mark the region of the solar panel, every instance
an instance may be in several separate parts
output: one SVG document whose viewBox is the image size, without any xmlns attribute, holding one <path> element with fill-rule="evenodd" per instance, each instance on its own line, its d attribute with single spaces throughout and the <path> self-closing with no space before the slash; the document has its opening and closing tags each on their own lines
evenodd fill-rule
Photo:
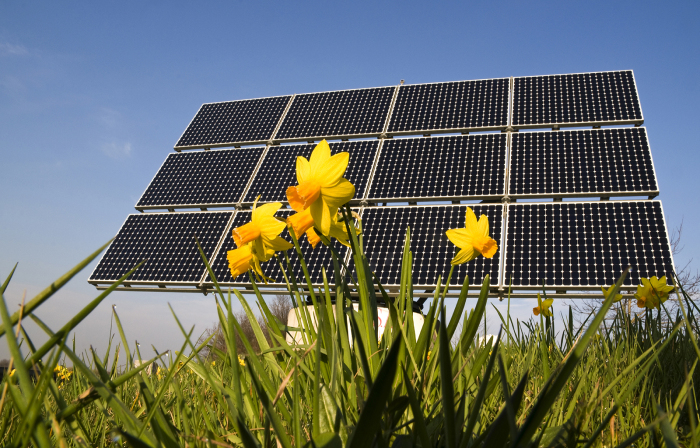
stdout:
<svg viewBox="0 0 700 448">
<path fill-rule="evenodd" d="M 230 206 L 239 202 L 246 186 L 265 148 L 255 148 L 201 151 L 170 154 L 136 205 L 138 210 L 164 208 L 215 206 Z"/>
<path fill-rule="evenodd" d="M 316 93 L 296 95 L 275 137 L 276 141 L 303 140 L 317 139 L 332 137 L 347 137 L 378 136 L 383 130 L 392 100 L 395 87 L 373 88 Z"/>
<path fill-rule="evenodd" d="M 542 287 L 542 281 L 548 286 L 571 287 L 575 289 L 609 286 L 616 281 L 629 264 L 633 268 L 626 280 L 625 285 L 639 285 L 641 277 L 670 275 L 674 268 L 661 203 L 657 201 L 643 201 L 615 202 L 603 201 L 583 203 L 565 203 L 509 204 L 507 214 L 508 223 L 504 275 L 504 284 L 509 284 L 512 278 L 513 287 Z"/>
<path fill-rule="evenodd" d="M 236 248 L 232 236 L 232 230 L 251 221 L 251 211 L 238 211 L 231 225 L 226 229 L 224 241 L 221 247 L 212 263 L 212 269 L 219 283 L 224 286 L 241 286 L 250 285 L 249 274 L 243 274 L 236 278 L 232 278 L 228 265 L 227 252 Z M 325 268 L 329 283 L 334 284 L 334 273 L 331 251 L 320 242 L 314 250 L 305 235 L 300 240 L 300 247 L 307 265 L 310 277 L 314 285 L 323 285 L 322 268 Z M 276 281 L 267 286 L 277 286 L 286 290 L 286 284 L 284 276 L 279 268 L 278 262 L 274 258 L 269 261 L 261 264 L 264 274 Z M 306 281 L 295 249 L 293 248 L 287 251 L 293 271 L 299 286 L 306 287 Z M 289 209 L 281 209 L 275 215 L 285 220 L 295 212 Z M 336 242 L 333 246 L 338 250 L 342 261 L 347 253 L 346 248 Z M 286 228 L 281 236 L 288 241 L 293 242 Z M 282 265 L 286 267 L 284 255 L 280 254 Z M 211 285 L 211 281 L 207 275 L 205 285 Z"/>
<path fill-rule="evenodd" d="M 142 213 L 129 215 L 116 237 L 96 267 L 88 281 L 94 284 L 115 282 L 144 259 L 149 260 L 128 278 L 126 284 L 164 284 L 187 285 L 197 284 L 205 271 L 205 267 L 197 247 L 194 236 L 198 238 L 204 252 L 208 259 L 213 254 L 234 212 L 215 212 Z"/>
<path fill-rule="evenodd" d="M 414 201 L 432 198 L 473 199 L 504 195 L 505 185 L 506 147 L 507 140 L 506 134 L 483 134 L 479 135 L 435 137 L 429 138 L 405 138 L 388 140 L 384 142 L 368 196 L 368 200 L 380 202 L 395 200 Z"/>
<path fill-rule="evenodd" d="M 458 250 L 447 238 L 445 233 L 448 229 L 464 227 L 467 205 L 446 205 L 444 206 L 374 207 L 364 209 L 362 215 L 363 236 L 365 251 L 369 264 L 385 287 L 399 287 L 401 276 L 401 264 L 406 228 L 411 227 L 411 247 L 414 262 L 412 279 L 415 287 L 434 287 L 440 274 L 445 282 L 450 269 L 450 262 Z M 503 205 L 479 205 L 471 206 L 478 218 L 482 213 L 488 217 L 490 226 L 490 236 L 498 242 L 499 250 L 493 258 L 489 259 L 479 257 L 468 263 L 456 266 L 450 284 L 454 286 L 462 286 L 465 276 L 469 275 L 471 285 L 481 285 L 486 274 L 491 274 L 490 285 L 497 285 L 499 280 L 499 265 Z"/>
<path fill-rule="evenodd" d="M 527 197 L 531 195 L 557 197 L 567 196 L 632 195 L 658 196 L 658 188 L 645 128 L 621 128 L 613 129 L 513 133 L 510 166 L 509 194 L 513 197 Z"/>
<path fill-rule="evenodd" d="M 290 100 L 291 96 L 274 97 L 203 104 L 176 144 L 175 149 L 184 149 L 227 146 L 246 144 L 263 143 L 271 139 L 279 121 Z"/>
<path fill-rule="evenodd" d="M 296 156 L 303 156 L 308 159 L 316 145 L 310 144 L 303 145 L 289 145 L 273 146 L 269 148 L 245 196 L 245 203 L 252 203 L 259 194 L 261 197 L 260 202 L 287 202 L 286 189 L 291 186 L 297 185 L 296 170 Z M 356 188 L 354 203 L 359 201 L 364 195 L 371 168 L 374 162 L 379 142 L 378 140 L 364 141 L 342 142 L 329 142 L 332 154 L 343 152 L 349 152 L 349 161 L 345 176 Z"/>
<path fill-rule="evenodd" d="M 616 124 L 643 124 L 643 116 L 632 71 L 605 72 L 525 77 L 514 78 L 514 92 L 512 125 L 516 128 L 570 126 Z"/>
<path fill-rule="evenodd" d="M 504 129 L 508 124 L 509 78 L 437 83 L 400 86 L 387 133 L 394 135 L 399 134 L 451 132 L 470 130 Z"/>
</svg>

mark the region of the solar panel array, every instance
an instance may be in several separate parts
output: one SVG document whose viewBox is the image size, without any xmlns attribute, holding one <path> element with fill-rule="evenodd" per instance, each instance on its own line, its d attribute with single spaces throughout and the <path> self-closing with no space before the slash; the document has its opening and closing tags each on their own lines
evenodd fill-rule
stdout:
<svg viewBox="0 0 700 448">
<path fill-rule="evenodd" d="M 473 199 L 493 196 L 503 196 L 505 191 L 506 141 L 506 134 L 482 134 L 480 135 L 395 139 L 384 141 L 368 197 L 372 201 L 423 200 L 430 198 Z"/>
<path fill-rule="evenodd" d="M 657 201 L 600 202 L 562 203 L 510 204 L 508 208 L 508 224 L 504 276 L 505 284 L 512 284 L 514 288 L 523 287 L 542 288 L 543 283 L 548 286 L 582 287 L 609 286 L 616 281 L 628 265 L 634 267 L 626 279 L 625 285 L 638 285 L 641 277 L 669 275 L 674 271 L 661 204 Z"/>
<path fill-rule="evenodd" d="M 632 71 L 620 71 L 546 76 L 522 77 L 514 78 L 513 127 L 522 127 L 578 126 L 588 124 L 643 124 L 643 118 Z"/>
<path fill-rule="evenodd" d="M 162 166 L 136 205 L 136 209 L 214 206 L 227 206 L 234 205 L 240 201 L 248 181 L 252 175 L 264 151 L 264 147 L 253 148 L 201 151 L 169 154 Z"/>
<path fill-rule="evenodd" d="M 197 234 L 222 286 L 251 287 L 246 275 L 231 279 L 226 253 L 234 248 L 231 230 L 251 220 L 248 208 L 259 195 L 261 202 L 286 202 L 286 188 L 296 184 L 295 161 L 298 156 L 309 157 L 318 139 L 328 138 L 333 153 L 348 151 L 350 158 L 345 177 L 355 185 L 356 195 L 351 201 L 362 218 L 364 250 L 372 270 L 387 289 L 399 287 L 405 230 L 410 227 L 414 287 L 432 290 L 439 276 L 445 276 L 458 249 L 447 240 L 445 230 L 463 227 L 467 205 L 489 218 L 491 235 L 500 247 L 493 259 L 480 258 L 456 267 L 450 285 L 457 289 L 468 275 L 474 287 L 489 273 L 493 289 L 513 288 L 532 292 L 544 286 L 558 290 L 583 291 L 611 285 L 627 265 L 634 267 L 626 285 L 636 285 L 641 277 L 669 275 L 674 267 L 660 201 L 645 200 L 561 202 L 565 198 L 656 197 L 659 193 L 646 128 L 618 126 L 644 123 L 632 71 L 620 71 L 408 85 L 307 94 L 203 105 L 176 145 L 176 150 L 225 146 L 250 147 L 170 154 L 136 205 L 137 210 L 187 208 L 236 207 L 236 211 L 131 214 L 88 281 L 104 289 L 144 258 L 149 260 L 127 282 L 132 290 L 140 285 L 149 290 L 174 290 L 205 291 L 213 289 L 192 237 Z M 323 285 L 322 267 L 332 284 L 333 272 L 330 250 L 322 245 L 313 251 L 304 235 L 300 243 L 314 286 Z M 287 287 L 276 261 L 263 264 L 266 275 L 275 279 L 267 288 Z M 303 274 L 294 249 L 288 252 L 294 277 L 302 281 Z M 334 242 L 341 258 L 350 263 L 349 250 Z M 591 126 L 595 129 L 557 130 L 564 126 Z M 282 220 L 293 212 L 285 207 L 277 213 Z M 553 128 L 534 132 L 518 132 L 528 128 Z M 353 265 L 340 274 L 353 277 Z M 597 129 L 602 125 L 619 127 Z"/>
<path fill-rule="evenodd" d="M 175 146 L 176 149 L 182 149 L 225 146 L 231 146 L 238 144 L 263 143 L 272 138 L 274 130 L 290 100 L 291 96 L 277 97 L 203 104 Z"/>
<path fill-rule="evenodd" d="M 510 166 L 509 195 L 516 198 L 534 196 L 563 196 L 646 195 L 657 196 L 658 188 L 645 128 L 619 128 L 613 129 L 513 133 Z"/>
<path fill-rule="evenodd" d="M 448 229 L 464 227 L 467 205 L 449 205 L 447 206 L 381 207 L 367 208 L 363 210 L 362 219 L 366 255 L 370 266 L 377 274 L 382 284 L 387 287 L 400 285 L 401 276 L 401 262 L 407 227 L 411 232 L 411 249 L 414 260 L 412 275 L 414 287 L 430 287 L 436 284 L 438 276 L 442 276 L 444 285 L 450 268 L 450 262 L 458 250 L 447 238 L 444 232 Z M 499 281 L 499 255 L 489 259 L 480 257 L 469 263 L 457 266 L 451 280 L 452 286 L 461 286 L 467 274 L 472 285 L 480 285 L 486 273 L 491 275 L 491 285 L 497 285 Z M 482 213 L 488 217 L 490 225 L 490 236 L 496 240 L 500 248 L 503 205 L 478 205 L 471 207 L 479 217 Z"/>
<path fill-rule="evenodd" d="M 410 134 L 418 131 L 427 133 L 466 130 L 506 129 L 508 122 L 509 78 L 498 79 L 439 83 L 402 86 L 401 85 L 388 129 L 390 134 Z"/>
</svg>

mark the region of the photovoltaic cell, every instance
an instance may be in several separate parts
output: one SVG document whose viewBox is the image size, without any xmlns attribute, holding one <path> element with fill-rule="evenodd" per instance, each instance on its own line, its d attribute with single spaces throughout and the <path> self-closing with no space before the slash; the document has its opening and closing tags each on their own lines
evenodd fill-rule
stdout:
<svg viewBox="0 0 700 448">
<path fill-rule="evenodd" d="M 245 202 L 252 203 L 259 194 L 261 197 L 260 202 L 287 202 L 286 191 L 288 187 L 297 185 L 296 170 L 296 160 L 298 155 L 309 158 L 315 146 L 310 144 L 302 145 L 283 145 L 270 147 L 245 197 Z M 343 152 L 349 152 L 349 162 L 344 177 L 354 184 L 356 190 L 354 200 L 358 201 L 364 196 L 366 185 L 379 143 L 379 140 L 343 142 L 329 142 L 332 154 Z"/>
<path fill-rule="evenodd" d="M 374 88 L 316 93 L 296 95 L 274 140 L 290 140 L 317 139 L 329 137 L 352 136 L 372 136 L 381 134 L 387 117 L 395 87 Z"/>
<path fill-rule="evenodd" d="M 657 201 L 606 202 L 565 203 L 513 204 L 508 205 L 508 222 L 504 278 L 504 283 L 509 284 L 512 278 L 512 287 L 542 287 L 542 281 L 547 286 L 556 286 L 578 288 L 609 286 L 617 280 L 628 265 L 632 267 L 624 285 L 639 285 L 641 277 L 670 275 L 673 271 L 673 263 L 661 203 Z"/>
<path fill-rule="evenodd" d="M 227 258 L 227 252 L 236 248 L 232 236 L 232 230 L 251 221 L 251 211 L 238 211 L 231 225 L 227 229 L 223 244 L 212 264 L 212 268 L 219 283 L 223 285 L 249 285 L 250 281 L 248 273 L 243 274 L 234 279 L 231 275 Z M 329 282 L 334 283 L 334 273 L 331 251 L 320 242 L 314 250 L 308 241 L 306 235 L 303 235 L 299 242 L 307 267 L 310 276 L 313 284 L 318 285 L 323 284 L 322 268 L 326 268 L 326 274 Z M 279 268 L 278 262 L 274 258 L 260 265 L 265 275 L 273 279 L 272 285 L 277 285 L 286 290 L 285 278 Z M 293 248 L 287 251 L 292 266 L 292 270 L 300 286 L 306 287 L 306 281 L 295 249 Z M 289 209 L 280 209 L 275 216 L 285 219 L 295 212 Z M 341 262 L 347 252 L 345 247 L 335 242 L 334 246 L 341 256 Z M 291 243 L 292 239 L 285 228 L 281 236 Z M 284 255 L 278 253 L 282 264 L 286 267 Z M 205 283 L 211 283 L 208 277 Z"/>
<path fill-rule="evenodd" d="M 513 133 L 512 140 L 509 196 L 546 195 L 559 196 L 572 195 L 626 195 L 658 195 L 658 189 L 645 128 L 610 129 Z"/>
<path fill-rule="evenodd" d="M 185 207 L 200 206 L 233 205 L 240 201 L 244 190 L 264 150 L 263 146 L 254 148 L 202 151 L 170 154 L 136 205 L 136 209 Z"/>
<path fill-rule="evenodd" d="M 92 283 L 114 282 L 143 260 L 148 260 L 126 280 L 138 284 L 159 283 L 190 284 L 198 282 L 206 269 L 197 247 L 195 236 L 197 237 L 207 258 L 211 257 L 224 232 L 233 212 L 184 212 L 182 213 L 150 213 L 129 215 L 116 237 L 96 267 L 88 281 Z"/>
<path fill-rule="evenodd" d="M 275 97 L 203 104 L 175 146 L 176 149 L 200 148 L 206 147 L 229 146 L 236 144 L 261 143 L 269 141 L 289 101 L 291 96 Z"/>
<path fill-rule="evenodd" d="M 413 254 L 413 284 L 418 287 L 425 286 L 435 286 L 439 275 L 445 281 L 450 269 L 450 262 L 458 250 L 447 238 L 445 233 L 448 229 L 463 228 L 465 224 L 466 205 L 442 206 L 376 207 L 364 209 L 362 214 L 363 234 L 366 255 L 371 269 L 375 272 L 384 286 L 399 285 L 401 278 L 401 262 L 407 226 L 411 229 L 411 250 Z M 502 218 L 503 205 L 476 205 L 471 206 L 478 218 L 482 213 L 488 217 L 491 237 L 498 241 L 499 249 L 494 258 L 479 257 L 468 263 L 456 266 L 450 284 L 454 286 L 461 286 L 467 274 L 472 285 L 480 285 L 486 274 L 490 275 L 490 285 L 498 285 Z"/>
<path fill-rule="evenodd" d="M 444 132 L 474 129 L 505 128 L 508 123 L 509 78 L 483 80 L 451 82 L 400 86 L 388 129 L 389 134 L 427 132 Z"/>
<path fill-rule="evenodd" d="M 583 125 L 621 123 L 642 124 L 643 120 L 642 112 L 632 71 L 605 72 L 527 77 L 514 78 L 513 127 L 548 127 L 552 125 Z"/>
<path fill-rule="evenodd" d="M 483 197 L 504 194 L 507 139 L 505 134 L 483 134 L 479 135 L 435 137 L 429 138 L 406 138 L 386 140 L 383 145 L 379 161 L 373 179 L 368 199 L 377 201 L 386 200 L 406 199 Z"/>
</svg>

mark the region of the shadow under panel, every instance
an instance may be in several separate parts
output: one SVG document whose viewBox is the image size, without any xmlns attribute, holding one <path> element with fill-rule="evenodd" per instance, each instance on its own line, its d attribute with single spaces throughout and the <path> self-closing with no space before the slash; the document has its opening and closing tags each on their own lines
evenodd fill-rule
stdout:
<svg viewBox="0 0 700 448">
<path fill-rule="evenodd" d="M 270 140 L 275 129 L 289 101 L 292 96 L 280 96 L 264 98 L 203 104 L 176 144 L 174 149 L 182 149 L 224 146 L 232 146 L 236 144 L 262 143 Z"/>
<path fill-rule="evenodd" d="M 372 88 L 314 93 L 296 95 L 276 135 L 274 140 L 293 140 L 316 139 L 347 136 L 376 136 L 382 132 L 390 107 L 395 87 Z"/>
<path fill-rule="evenodd" d="M 507 135 L 505 133 L 462 136 L 453 136 L 422 138 L 406 138 L 386 140 L 383 145 L 368 196 L 369 200 L 380 202 L 388 200 L 403 200 L 437 198 L 479 198 L 504 195 Z"/>
<path fill-rule="evenodd" d="M 308 159 L 316 145 L 312 144 L 305 144 L 301 145 L 292 145 L 270 146 L 243 201 L 251 204 L 259 194 L 261 197 L 260 202 L 287 202 L 286 191 L 288 187 L 297 185 L 296 168 L 296 162 L 297 156 L 302 156 Z M 362 141 L 342 142 L 330 142 L 331 153 L 348 152 L 349 156 L 348 166 L 344 176 L 354 185 L 356 190 L 353 201 L 359 201 L 364 195 L 366 186 L 379 144 L 379 140 L 366 140 Z"/>
<path fill-rule="evenodd" d="M 508 124 L 509 78 L 449 82 L 400 86 L 387 132 L 391 134 L 405 134 L 425 132 L 455 132 L 472 129 L 504 129 Z"/>
<path fill-rule="evenodd" d="M 569 287 L 573 289 L 596 289 L 602 286 L 608 287 L 616 282 L 628 265 L 633 267 L 623 285 L 639 285 L 641 277 L 670 275 L 673 271 L 673 262 L 662 209 L 660 201 L 602 201 L 584 203 L 566 202 L 560 203 L 512 204 L 508 205 L 508 222 L 504 278 L 504 284 L 509 284 L 512 278 L 513 288 L 522 287 L 542 288 L 543 280 L 546 287 Z"/>
<path fill-rule="evenodd" d="M 442 276 L 443 285 L 450 270 L 450 262 L 459 249 L 449 241 L 445 233 L 448 229 L 464 228 L 467 205 L 446 205 L 444 206 L 372 207 L 364 209 L 362 215 L 365 249 L 370 268 L 375 272 L 384 287 L 399 287 L 401 279 L 401 264 L 407 226 L 411 231 L 410 247 L 413 254 L 413 284 L 415 288 L 436 286 L 438 276 Z M 497 241 L 499 248 L 494 257 L 489 259 L 480 256 L 470 262 L 456 266 L 449 285 L 461 287 L 467 274 L 471 285 L 481 285 L 486 274 L 490 274 L 490 284 L 494 286 L 499 284 L 499 263 L 501 247 L 501 233 L 503 205 L 475 205 L 471 206 L 478 219 L 482 213 L 489 218 L 490 236 Z"/>
<path fill-rule="evenodd" d="M 236 248 L 232 235 L 232 230 L 251 221 L 251 211 L 238 211 L 232 223 L 227 229 L 223 243 L 212 264 L 212 269 L 220 285 L 225 286 L 250 286 L 249 274 L 245 273 L 233 279 L 228 265 L 227 252 Z M 322 268 L 325 268 L 329 284 L 334 284 L 334 272 L 331 251 L 320 242 L 314 250 L 304 234 L 299 241 L 311 280 L 314 285 L 323 285 Z M 271 258 L 268 262 L 261 263 L 263 273 L 275 281 L 266 286 L 263 282 L 258 283 L 258 287 L 271 286 L 286 290 L 286 281 L 275 258 Z M 306 281 L 295 247 L 287 251 L 294 274 L 300 287 L 306 288 Z M 285 219 L 295 213 L 292 209 L 280 209 L 275 216 Z M 347 253 L 346 248 L 335 241 L 334 246 L 339 253 L 342 261 Z M 286 228 L 280 236 L 289 242 L 293 242 Z M 286 263 L 283 254 L 277 253 L 281 261 L 286 271 Z M 211 280 L 207 278 L 204 283 L 211 284 Z"/>
<path fill-rule="evenodd" d="M 513 197 L 599 195 L 605 196 L 632 195 L 658 195 L 658 188 L 645 128 L 630 128 L 513 133 L 512 140 L 509 195 Z"/>
<path fill-rule="evenodd" d="M 512 126 L 517 127 L 548 127 L 560 125 L 577 126 L 602 124 L 643 123 L 643 116 L 632 71 L 612 71 L 605 72 L 522 77 L 514 78 L 514 97 Z"/>
<path fill-rule="evenodd" d="M 165 161 L 136 205 L 136 209 L 149 209 L 183 207 L 230 206 L 239 202 L 246 186 L 264 150 L 264 146 L 252 148 L 202 151 L 169 154 Z"/>
<path fill-rule="evenodd" d="M 143 260 L 148 260 L 126 280 L 125 284 L 197 284 L 206 269 L 195 240 L 195 235 L 200 243 L 204 252 L 208 259 L 212 256 L 234 212 L 179 212 L 177 213 L 142 213 L 129 215 L 115 238 L 96 267 L 88 281 L 92 283 L 113 283 Z"/>
</svg>

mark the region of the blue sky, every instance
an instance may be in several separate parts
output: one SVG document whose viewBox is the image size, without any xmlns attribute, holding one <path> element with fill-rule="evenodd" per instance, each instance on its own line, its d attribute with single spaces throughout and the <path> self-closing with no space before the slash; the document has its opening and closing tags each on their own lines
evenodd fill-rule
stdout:
<svg viewBox="0 0 700 448">
<path fill-rule="evenodd" d="M 684 250 L 675 260 L 677 268 L 700 252 L 700 237 L 697 233 L 700 149 L 694 132 L 700 119 L 698 2 L 349 2 L 342 4 L 327 2 L 71 2 L 0 2 L 0 151 L 3 169 L 0 184 L 0 276 L 5 277 L 16 262 L 20 264 L 5 298 L 14 309 L 25 291 L 31 297 L 114 235 L 202 103 L 297 93 L 392 85 L 402 79 L 412 83 L 629 69 L 634 70 L 669 229 L 685 223 Z M 202 330 L 216 319 L 211 296 L 121 293 L 109 297 L 77 331 L 77 347 L 105 347 L 109 331 L 109 304 L 116 304 L 130 338 L 164 349 L 179 347 L 180 336 L 166 303 L 170 302 L 185 323 Z M 86 281 L 94 263 L 37 313 L 54 327 L 58 327 L 98 293 Z M 512 308 L 525 318 L 533 306 L 531 301 L 518 301 Z M 0 343 L 0 357 L 6 357 L 6 348 Z"/>
</svg>

